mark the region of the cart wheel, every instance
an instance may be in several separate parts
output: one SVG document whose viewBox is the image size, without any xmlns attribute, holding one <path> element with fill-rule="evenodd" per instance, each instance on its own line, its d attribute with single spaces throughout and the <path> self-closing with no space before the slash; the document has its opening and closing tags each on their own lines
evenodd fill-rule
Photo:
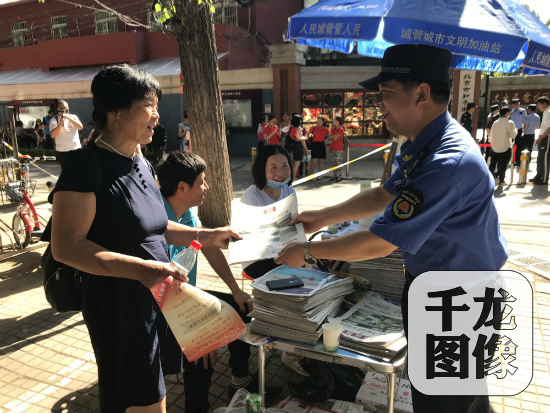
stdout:
<svg viewBox="0 0 550 413">
<path fill-rule="evenodd" d="M 31 233 L 26 231 L 24 223 L 20 216 L 17 214 L 15 214 L 12 221 L 12 228 L 16 241 L 21 247 L 23 249 L 29 245 L 31 241 Z"/>
</svg>

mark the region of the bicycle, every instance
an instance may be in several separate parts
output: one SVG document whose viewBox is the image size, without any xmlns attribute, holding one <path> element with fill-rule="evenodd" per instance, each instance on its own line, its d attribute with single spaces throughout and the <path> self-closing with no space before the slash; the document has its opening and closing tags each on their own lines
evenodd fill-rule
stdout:
<svg viewBox="0 0 550 413">
<path fill-rule="evenodd" d="M 4 202 L 4 198 L 6 190 L 6 185 L 10 184 L 16 181 L 16 177 L 17 175 L 15 165 L 18 162 L 12 158 L 7 158 L 5 159 L 0 159 L 0 195 L 3 204 Z"/>
<path fill-rule="evenodd" d="M 9 197 L 12 202 L 17 204 L 17 208 L 12 221 L 12 230 L 14 234 L 16 242 L 24 249 L 29 245 L 33 237 L 37 237 L 41 236 L 48 222 L 37 213 L 34 205 L 31 200 L 36 187 L 36 181 L 30 181 L 29 165 L 38 160 L 55 159 L 55 157 L 39 157 L 32 159 L 29 155 L 24 155 L 19 158 L 18 162 L 20 166 L 20 174 L 21 180 L 13 184 L 9 184 L 5 187 Z"/>
</svg>

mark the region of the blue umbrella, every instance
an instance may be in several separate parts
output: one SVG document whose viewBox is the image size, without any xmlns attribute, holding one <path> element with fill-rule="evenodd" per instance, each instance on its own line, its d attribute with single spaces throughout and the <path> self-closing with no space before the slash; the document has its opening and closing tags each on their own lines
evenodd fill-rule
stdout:
<svg viewBox="0 0 550 413">
<path fill-rule="evenodd" d="M 534 15 L 523 13 L 524 6 L 514 9 L 509 8 L 508 3 L 518 6 L 511 0 L 322 0 L 290 18 L 286 35 L 287 39 L 311 46 L 351 53 L 357 43 L 358 54 L 381 58 L 385 49 L 394 44 L 414 43 L 432 45 L 448 49 L 453 53 L 452 67 L 469 69 L 504 72 L 516 71 L 523 61 L 528 59 L 530 37 L 523 26 L 535 27 Z M 550 41 L 541 38 L 539 43 L 550 45 Z M 524 19 L 519 23 L 520 16 Z M 541 70 L 545 68 L 536 66 Z"/>
<path fill-rule="evenodd" d="M 550 70 L 550 29 L 545 24 L 523 5 L 519 4 L 512 0 L 501 0 L 506 4 L 515 20 L 521 29 L 529 37 L 529 45 L 523 65 L 522 74 L 549 74 Z"/>
</svg>

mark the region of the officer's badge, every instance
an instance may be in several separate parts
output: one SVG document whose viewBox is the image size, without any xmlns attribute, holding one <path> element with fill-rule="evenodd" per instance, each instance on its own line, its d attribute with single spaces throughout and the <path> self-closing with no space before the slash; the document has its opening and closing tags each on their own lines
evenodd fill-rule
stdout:
<svg viewBox="0 0 550 413">
<path fill-rule="evenodd" d="M 403 161 L 407 162 L 411 160 L 412 159 L 412 155 L 406 155 L 404 156 L 403 157 Z"/>
<path fill-rule="evenodd" d="M 411 187 L 406 187 L 399 193 L 396 199 L 393 204 L 392 209 L 392 214 L 395 221 L 401 221 L 406 220 L 412 217 L 417 213 L 419 208 L 424 202 L 422 193 L 419 191 Z"/>
</svg>

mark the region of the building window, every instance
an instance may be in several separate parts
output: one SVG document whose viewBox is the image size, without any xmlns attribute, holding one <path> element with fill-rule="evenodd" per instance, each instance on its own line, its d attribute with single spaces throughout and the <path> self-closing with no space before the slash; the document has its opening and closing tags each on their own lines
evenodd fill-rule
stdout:
<svg viewBox="0 0 550 413">
<path fill-rule="evenodd" d="M 147 21 L 148 29 L 150 32 L 163 30 L 163 25 L 155 21 L 152 10 L 152 3 L 148 3 L 147 5 L 146 3 Z"/>
<path fill-rule="evenodd" d="M 67 20 L 66 16 L 58 16 L 50 18 L 51 31 L 52 39 L 59 39 L 68 37 L 68 33 Z"/>
<path fill-rule="evenodd" d="M 227 4 L 223 3 L 215 7 L 216 9 L 214 15 L 214 24 L 227 24 L 231 25 L 238 26 L 237 3 Z"/>
<path fill-rule="evenodd" d="M 27 28 L 25 21 L 12 24 L 13 45 L 15 47 L 22 47 L 27 46 L 28 42 Z"/>
<path fill-rule="evenodd" d="M 117 16 L 109 12 L 99 11 L 94 12 L 95 32 L 97 34 L 101 34 L 118 33 L 118 25 Z"/>
<path fill-rule="evenodd" d="M 375 103 L 377 92 L 366 92 L 358 90 L 328 90 L 326 91 L 306 90 L 302 92 L 302 99 L 303 119 L 304 127 L 308 130 L 315 125 L 318 117 L 323 116 L 330 124 L 336 116 L 340 116 L 343 121 L 344 132 L 348 139 L 359 138 L 381 138 L 383 135 L 383 128 L 382 115 Z"/>
</svg>

